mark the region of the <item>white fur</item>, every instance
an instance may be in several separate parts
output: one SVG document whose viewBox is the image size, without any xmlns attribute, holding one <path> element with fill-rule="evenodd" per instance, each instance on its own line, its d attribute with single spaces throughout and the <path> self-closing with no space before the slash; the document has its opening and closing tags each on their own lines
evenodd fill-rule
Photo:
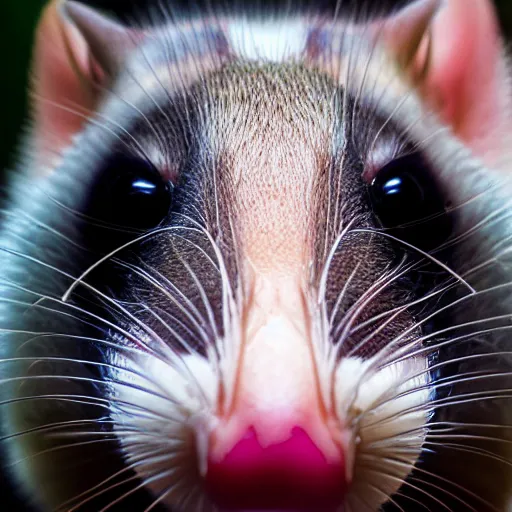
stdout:
<svg viewBox="0 0 512 512">
<path fill-rule="evenodd" d="M 170 484 L 171 489 L 164 501 L 170 505 L 177 505 L 192 489 L 198 504 L 203 497 L 200 479 L 206 471 L 209 436 L 215 425 L 214 411 L 218 392 L 218 379 L 207 360 L 198 355 L 187 355 L 167 362 L 151 356 L 134 360 L 119 358 L 118 364 L 127 368 L 129 372 L 119 371 L 117 376 L 125 385 L 113 385 L 112 415 L 116 422 L 116 430 L 126 453 L 127 460 L 155 494 L 165 493 Z M 145 454 L 149 447 L 159 451 L 160 457 L 155 462 Z M 139 464 L 144 459 L 150 460 L 149 464 Z M 186 482 L 185 490 L 180 484 L 181 480 Z M 164 478 L 158 478 L 163 472 Z"/>
<path fill-rule="evenodd" d="M 338 417 L 350 419 L 363 415 L 359 423 L 348 428 L 347 437 L 348 472 L 354 477 L 347 500 L 350 510 L 357 511 L 357 501 L 359 496 L 364 496 L 365 503 L 372 510 L 377 510 L 383 500 L 383 495 L 392 496 L 399 488 L 414 466 L 421 452 L 426 433 L 426 426 L 430 412 L 427 406 L 429 399 L 427 364 L 425 359 L 411 359 L 390 365 L 375 372 L 376 363 L 374 359 L 362 360 L 358 358 L 346 358 L 341 361 L 336 371 L 336 401 Z M 365 414 L 380 403 L 384 403 L 369 414 Z M 411 407 L 414 411 L 403 413 Z"/>
</svg>

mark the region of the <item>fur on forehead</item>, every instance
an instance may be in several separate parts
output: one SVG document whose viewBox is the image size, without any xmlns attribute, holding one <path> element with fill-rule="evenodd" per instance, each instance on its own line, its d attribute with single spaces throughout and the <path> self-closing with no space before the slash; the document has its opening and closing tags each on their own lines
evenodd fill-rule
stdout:
<svg viewBox="0 0 512 512">
<path fill-rule="evenodd" d="M 228 205 L 232 212 L 226 212 L 236 223 L 247 257 L 254 269 L 269 271 L 277 270 L 295 273 L 304 267 L 310 259 L 314 237 L 314 197 L 322 187 L 318 186 L 318 176 L 327 174 L 326 170 L 335 156 L 336 145 L 332 143 L 338 135 L 335 107 L 336 88 L 330 79 L 298 65 L 287 66 L 270 64 L 259 66 L 247 63 L 233 65 L 213 75 L 199 86 L 197 102 L 204 106 L 203 121 L 198 129 L 204 154 L 198 159 L 214 160 L 201 163 L 206 168 L 215 169 L 223 196 L 219 201 L 223 210 Z M 256 119 L 257 123 L 249 123 L 248 119 Z"/>
</svg>

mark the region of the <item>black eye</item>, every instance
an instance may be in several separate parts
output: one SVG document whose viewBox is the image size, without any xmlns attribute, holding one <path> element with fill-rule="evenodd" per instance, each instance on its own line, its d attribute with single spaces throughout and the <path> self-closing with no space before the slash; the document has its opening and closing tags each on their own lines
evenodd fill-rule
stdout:
<svg viewBox="0 0 512 512">
<path fill-rule="evenodd" d="M 130 156 L 116 154 L 113 158 L 109 159 L 91 193 L 91 203 L 89 215 L 108 224 L 136 230 L 146 230 L 157 226 L 169 213 L 172 202 L 173 185 L 168 181 L 164 180 L 158 170 L 145 160 Z"/>
<path fill-rule="evenodd" d="M 423 157 L 418 153 L 413 153 L 390 162 L 380 170 L 370 186 L 370 196 L 373 210 L 382 227 L 393 230 L 395 235 L 407 241 L 423 246 L 430 246 L 437 245 L 449 236 L 451 227 L 446 211 L 445 199 L 438 186 L 432 178 L 432 170 Z"/>
</svg>

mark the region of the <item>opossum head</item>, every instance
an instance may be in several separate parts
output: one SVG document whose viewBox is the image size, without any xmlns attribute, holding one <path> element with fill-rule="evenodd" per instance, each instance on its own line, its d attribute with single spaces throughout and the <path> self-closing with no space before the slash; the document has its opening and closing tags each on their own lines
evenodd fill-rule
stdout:
<svg viewBox="0 0 512 512">
<path fill-rule="evenodd" d="M 509 102 L 507 71 L 493 11 L 487 0 L 421 0 L 389 17 L 361 22 L 297 15 L 271 19 L 221 15 L 178 20 L 159 14 L 159 22 L 128 28 L 76 2 L 50 4 L 43 17 L 35 51 L 33 130 L 25 160 L 27 169 L 15 181 L 2 232 L 2 416 L 10 473 L 33 502 L 45 510 L 172 510 L 178 512 L 221 510 L 343 511 L 412 510 L 505 510 L 510 496 L 510 263 Z"/>
</svg>

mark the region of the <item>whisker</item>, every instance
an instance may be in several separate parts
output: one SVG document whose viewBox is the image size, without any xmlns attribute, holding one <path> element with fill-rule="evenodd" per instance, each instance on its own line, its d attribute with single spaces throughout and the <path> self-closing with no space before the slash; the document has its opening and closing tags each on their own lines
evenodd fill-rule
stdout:
<svg viewBox="0 0 512 512">
<path fill-rule="evenodd" d="M 352 232 L 372 233 L 380 235 L 393 240 L 417 252 L 426 258 L 430 260 L 451 275 L 458 281 L 468 289 L 470 293 L 474 295 L 478 292 L 459 275 L 453 270 L 448 266 L 443 263 L 430 254 L 411 244 L 410 244 L 403 240 L 388 233 L 382 231 L 374 230 L 363 228 L 352 229 L 351 233 Z"/>
<path fill-rule="evenodd" d="M 117 379 L 111 378 L 107 382 L 102 380 L 90 377 L 85 377 L 73 375 L 24 375 L 24 376 L 5 378 L 0 381 L 2 384 L 19 382 L 53 380 L 64 380 L 88 383 L 102 385 L 113 384 L 142 392 L 148 395 L 168 402 L 175 407 L 181 405 L 181 402 L 169 395 L 160 394 L 155 391 L 148 388 L 145 388 L 131 382 L 121 381 Z M 171 390 L 167 390 L 168 394 Z"/>
<path fill-rule="evenodd" d="M 499 389 L 499 390 L 464 393 L 450 397 L 431 400 L 424 404 L 409 407 L 389 416 L 382 418 L 372 423 L 366 424 L 364 428 L 374 427 L 397 418 L 403 415 L 417 412 L 430 411 L 444 407 L 452 407 L 458 405 L 462 405 L 475 402 L 491 400 L 503 400 L 512 398 L 512 389 Z"/>
<path fill-rule="evenodd" d="M 132 463 L 108 477 L 98 484 L 83 492 L 64 502 L 56 508 L 56 512 L 62 509 L 66 509 L 66 512 L 72 512 L 78 509 L 82 506 L 87 503 L 87 501 L 83 501 L 74 506 L 74 507 L 70 509 L 66 508 L 72 504 L 72 503 L 85 497 L 92 492 L 96 491 L 116 478 L 117 478 L 125 473 L 129 472 L 144 462 L 144 458 L 153 454 L 157 455 L 162 453 L 161 447 L 157 449 L 149 449 L 145 452 L 143 452 L 138 456 L 142 459 Z M 92 495 L 88 500 L 92 500 L 100 496 L 104 491 Z M 137 479 L 137 476 L 133 476 L 132 479 Z M 161 458 L 165 460 L 165 455 Z M 113 489 L 109 488 L 105 492 Z M 160 462 L 158 459 L 156 462 Z"/>
<path fill-rule="evenodd" d="M 494 372 L 488 371 L 470 372 L 460 373 L 455 376 L 449 377 L 409 389 L 384 400 L 378 400 L 367 410 L 357 417 L 359 421 L 368 414 L 374 413 L 377 409 L 395 401 L 400 398 L 416 393 L 423 390 L 436 390 L 462 383 L 475 382 L 480 380 L 487 381 L 487 379 L 510 377 L 512 372 Z M 512 352 L 494 352 L 496 353 L 476 354 L 468 356 L 462 356 L 456 359 L 444 361 L 430 366 L 419 372 L 395 384 L 390 388 L 386 390 L 386 393 L 398 389 L 407 383 L 438 369 L 448 366 L 454 363 L 465 362 L 490 357 L 494 358 L 500 356 L 511 356 Z"/>
<path fill-rule="evenodd" d="M 218 339 L 219 337 L 214 311 L 209 298 L 201 282 L 189 264 L 180 256 L 178 251 L 176 251 L 178 258 L 181 262 L 184 267 L 192 278 L 201 298 L 201 300 L 206 310 L 210 326 L 212 330 L 215 339 Z"/>
<path fill-rule="evenodd" d="M 101 118 L 108 123 L 110 123 L 123 133 L 134 143 L 135 147 L 145 159 L 148 163 L 152 164 L 152 160 L 146 152 L 138 140 L 125 128 L 123 126 L 112 119 L 106 118 L 104 115 L 97 111 L 94 112 L 94 116 L 88 116 L 91 112 L 86 109 L 84 109 L 75 103 L 73 108 L 72 108 L 38 95 L 38 99 L 51 106 L 72 114 L 77 116 L 94 125 L 108 132 L 125 145 L 128 150 L 132 151 L 134 148 L 127 143 L 120 135 L 106 125 L 94 118 L 97 117 Z M 85 112 L 85 113 L 79 111 L 81 110 Z"/>
<path fill-rule="evenodd" d="M 164 348 L 172 357 L 173 353 L 161 338 L 160 338 L 144 324 L 132 315 L 116 301 L 101 292 L 87 283 L 83 282 L 84 286 L 115 307 L 133 321 L 146 332 L 153 336 Z M 68 308 L 76 310 L 96 319 L 101 321 L 126 336 L 128 332 L 115 325 L 111 322 L 83 309 L 73 305 L 64 300 L 42 294 L 38 294 L 28 289 L 13 283 L 8 283 L 12 286 L 18 289 L 35 295 L 39 295 L 40 299 L 45 299 L 62 305 L 66 304 Z M 2 248 L 1 250 L 9 252 L 47 268 L 49 268 L 66 277 L 73 279 L 70 275 L 65 272 L 42 261 L 27 255 L 6 249 Z M 156 353 L 153 349 L 146 345 L 141 339 L 136 339 L 136 345 L 142 345 L 151 353 Z M 21 302 L 5 298 L 0 298 L 1 301 L 14 303 Z M 133 340 L 133 336 L 128 334 L 127 338 Z M 31 307 L 40 306 L 40 304 L 32 304 Z"/>
<path fill-rule="evenodd" d="M 172 491 L 174 486 L 170 485 L 157 497 L 154 499 L 153 503 L 146 508 L 145 508 L 144 512 L 149 512 L 155 508 L 160 503 L 166 499 Z"/>
<path fill-rule="evenodd" d="M 378 278 L 375 283 L 373 283 L 368 288 L 349 310 L 345 313 L 345 317 L 333 331 L 333 337 L 341 339 L 339 343 L 343 344 L 344 340 L 346 340 L 349 332 L 351 332 L 352 326 L 359 316 L 378 295 L 399 278 L 406 274 L 409 270 L 407 267 L 401 270 L 400 266 L 393 271 Z M 343 330 L 341 334 L 338 333 L 342 328 Z"/>
<path fill-rule="evenodd" d="M 109 477 L 99 484 L 75 497 L 61 505 L 59 508 L 63 508 L 74 501 L 83 497 L 87 496 L 88 497 L 65 512 L 74 512 L 84 505 L 106 493 L 123 486 L 132 481 L 140 481 L 140 476 L 136 475 L 131 476 L 119 482 L 117 482 L 103 489 L 100 488 L 120 475 L 138 467 L 143 467 L 155 464 L 164 461 L 168 459 L 168 454 L 159 447 L 158 449 L 148 450 L 140 453 L 137 461 L 133 462 L 122 470 Z M 98 489 L 101 489 L 99 491 L 90 496 L 86 495 Z M 143 487 L 138 487 L 137 490 L 138 490 Z"/>
<path fill-rule="evenodd" d="M 374 316 L 363 322 L 359 323 L 350 330 L 348 336 L 354 335 L 361 330 L 366 329 L 370 325 L 387 316 L 391 316 L 398 312 L 403 312 L 410 308 L 418 305 L 431 299 L 437 295 L 441 295 L 456 286 L 452 283 L 443 286 L 438 289 L 432 291 L 426 295 L 407 304 L 397 306 Z M 406 270 L 412 270 L 412 267 Z"/>
<path fill-rule="evenodd" d="M 67 302 L 70 296 L 78 285 L 83 283 L 84 279 L 94 270 L 120 252 L 151 237 L 164 233 L 170 233 L 178 230 L 182 230 L 194 232 L 198 232 L 199 230 L 195 228 L 190 228 L 179 226 L 172 226 L 168 227 L 158 228 L 142 235 L 122 245 L 109 253 L 98 260 L 87 269 L 77 278 L 74 281 L 66 291 L 62 297 L 62 302 Z"/>
<path fill-rule="evenodd" d="M 396 507 L 402 512 L 406 512 L 402 507 L 398 505 L 395 500 L 377 486 L 370 482 L 364 482 L 364 486 L 373 490 L 377 492 L 381 497 L 384 503 L 392 503 Z M 364 500 L 368 507 L 370 511 L 370 508 L 373 512 L 373 508 Z M 363 499 L 360 495 L 358 498 Z"/>
<path fill-rule="evenodd" d="M 318 293 L 319 301 L 323 300 L 326 294 L 326 290 L 327 284 L 328 274 L 332 261 L 339 246 L 343 239 L 349 231 L 354 222 L 354 220 L 347 225 L 336 239 L 332 247 L 320 274 L 320 281 L 318 289 Z"/>
<path fill-rule="evenodd" d="M 457 299 L 446 305 L 436 309 L 435 311 L 402 332 L 381 349 L 377 353 L 374 357 L 374 362 L 364 371 L 359 380 L 358 388 L 365 378 L 366 379 L 371 372 L 375 372 L 379 364 L 379 360 L 383 358 L 390 350 L 396 348 L 397 344 L 421 326 L 434 318 L 438 315 L 444 313 L 455 306 L 459 305 L 471 298 L 502 290 L 512 286 L 512 282 L 507 282 L 484 289 Z M 509 319 L 512 315 L 499 315 L 494 317 L 467 323 L 468 325 L 486 322 L 492 320 Z M 429 339 L 445 331 L 454 330 L 450 327 L 424 337 L 421 340 Z M 411 346 L 419 344 L 417 336 L 413 341 L 405 345 L 401 350 L 404 351 Z M 460 328 L 461 323 L 457 328 Z"/>
<path fill-rule="evenodd" d="M 185 359 L 178 352 L 178 356 L 183 363 L 184 370 L 190 378 L 190 381 L 194 383 L 197 390 L 202 400 L 203 405 L 207 406 L 209 402 L 208 398 L 198 378 L 190 368 Z M 191 354 L 195 352 L 182 336 L 179 335 L 165 320 L 149 307 L 144 308 L 153 316 L 173 335 L 176 340 L 178 340 L 182 347 L 189 351 Z"/>
<path fill-rule="evenodd" d="M 116 488 L 124 486 L 129 483 L 134 481 L 138 481 L 139 479 L 138 475 L 133 475 L 129 477 L 124 479 L 120 482 L 113 484 L 102 490 L 83 500 L 78 504 L 71 507 L 72 508 L 67 508 L 74 500 L 80 498 L 73 498 L 67 501 L 63 504 L 58 507 L 56 511 L 62 510 L 62 512 L 74 512 L 78 510 L 85 505 L 91 501 L 99 497 L 108 492 L 115 490 Z M 129 469 L 127 467 L 126 469 L 118 472 L 112 478 L 120 476 L 123 473 Z M 87 493 L 83 492 L 78 496 L 81 497 Z M 97 487 L 96 485 L 93 489 Z"/>
<path fill-rule="evenodd" d="M 108 424 L 112 425 L 116 423 L 112 420 L 106 419 L 101 419 L 81 420 L 71 420 L 60 422 L 49 423 L 44 425 L 23 430 L 0 438 L 0 442 L 2 442 L 27 435 L 38 433 L 45 433 L 62 428 L 70 427 L 71 428 L 79 426 L 85 426 L 90 424 L 97 425 L 97 424 L 101 425 Z"/>
<path fill-rule="evenodd" d="M 90 337 L 79 335 L 75 335 L 64 333 L 41 332 L 33 331 L 28 331 L 12 329 L 0 329 L 0 333 L 15 334 L 29 334 L 34 336 L 18 345 L 17 350 L 18 352 L 22 352 L 27 346 L 44 338 L 59 339 L 67 339 L 75 341 L 81 341 L 87 343 L 92 343 L 96 346 L 99 345 L 114 349 L 120 352 L 125 352 L 132 355 L 143 356 L 147 356 L 148 352 L 135 347 L 100 338 Z M 7 359 L 0 359 L 0 363 Z"/>
<path fill-rule="evenodd" d="M 430 441 L 427 437 L 427 439 L 424 443 L 425 445 L 430 446 L 446 449 L 451 449 L 457 451 L 468 453 L 472 455 L 481 456 L 500 463 L 507 466 L 512 467 L 512 462 L 494 453 L 487 450 L 481 448 L 468 445 L 447 442 L 439 443 L 441 442 Z"/>
<path fill-rule="evenodd" d="M 145 479 L 138 485 L 113 501 L 105 507 L 98 512 L 106 512 L 114 506 L 120 503 L 133 494 L 142 489 L 153 483 L 160 481 L 171 476 L 175 473 L 176 469 L 172 469 L 163 471 L 151 477 Z"/>
<path fill-rule="evenodd" d="M 87 441 L 83 441 L 69 444 L 65 445 L 61 445 L 32 453 L 31 455 L 21 458 L 12 463 L 9 464 L 5 467 L 11 469 L 17 465 L 37 458 L 48 454 L 53 453 L 71 448 L 75 448 L 88 446 L 92 446 L 96 444 L 100 444 L 113 443 L 115 438 L 110 438 L 108 439 L 99 439 Z"/>
<path fill-rule="evenodd" d="M 97 320 L 116 331 L 117 331 L 138 346 L 143 344 L 140 340 L 131 334 L 105 319 L 83 309 L 68 303 L 64 304 L 59 300 L 48 296 L 42 296 L 43 299 L 68 307 L 68 308 L 91 317 L 96 320 Z M 23 306 L 30 308 L 37 308 L 52 313 L 71 318 L 75 320 L 95 328 L 100 329 L 99 327 L 86 321 L 80 317 L 63 311 L 45 306 L 40 303 L 32 303 L 0 296 L 0 302 Z M 19 287 L 22 290 L 31 293 L 30 290 Z M 153 351 L 148 347 L 147 351 L 151 353 Z"/>
<path fill-rule="evenodd" d="M 483 499 L 475 493 L 451 480 L 417 466 L 415 466 L 414 471 L 434 478 L 439 481 L 452 486 L 455 488 L 476 499 L 481 503 L 489 507 L 494 509 L 490 503 Z M 367 453 L 362 453 L 362 459 L 370 461 L 373 463 L 379 463 L 384 460 L 389 463 L 408 468 L 409 466 L 408 462 L 403 460 L 398 457 L 392 457 L 378 456 Z M 424 482 L 421 480 L 412 476 L 410 479 L 430 485 L 439 490 L 463 504 L 468 509 L 477 511 L 461 498 L 447 490 L 431 483 Z"/>
<path fill-rule="evenodd" d="M 449 512 L 454 512 L 451 508 L 433 495 L 424 489 L 413 484 L 407 480 L 403 480 L 399 478 L 389 474 L 377 469 L 373 467 L 365 467 L 365 471 L 373 473 L 377 475 L 381 478 L 386 478 L 392 481 L 396 481 L 400 484 L 410 488 L 426 496 L 431 499 Z M 423 484 L 427 484 L 430 485 L 438 490 L 445 492 L 445 490 L 427 482 L 419 481 Z M 468 509 L 474 512 L 478 512 L 474 508 L 470 507 Z"/>
<path fill-rule="evenodd" d="M 347 291 L 350 286 L 360 267 L 360 262 L 358 262 L 353 270 L 345 282 L 338 296 L 330 314 L 329 318 L 328 323 L 332 330 L 333 323 L 335 318 L 338 313 L 339 308 L 342 302 L 346 295 Z"/>
<path fill-rule="evenodd" d="M 154 286 L 182 312 L 191 322 L 200 336 L 206 344 L 209 342 L 209 337 L 203 327 L 199 322 L 202 318 L 200 313 L 190 299 L 173 283 L 155 269 L 150 268 L 152 272 L 153 272 L 183 300 L 187 306 L 187 308 L 156 279 L 152 277 L 149 273 L 141 268 L 126 264 L 122 264 Z"/>
<path fill-rule="evenodd" d="M 158 341 L 171 356 L 170 361 L 175 357 L 181 359 L 184 364 L 185 371 L 189 371 L 188 366 L 182 358 L 181 354 L 173 352 L 161 337 L 160 337 L 139 320 L 129 313 L 126 309 L 119 305 L 118 305 L 120 309 L 128 315 L 130 319 L 134 319 L 135 323 L 151 334 Z M 75 309 L 75 308 L 81 312 L 85 313 L 105 323 L 130 339 L 134 340 L 133 336 L 123 329 L 100 317 L 68 303 L 64 303 L 68 308 Z M 165 365 L 169 364 L 169 360 L 167 357 L 161 358 L 155 351 L 139 338 L 135 338 L 135 342 L 139 346 L 141 345 L 148 350 L 148 352 L 159 358 Z M 47 299 L 58 303 L 62 303 L 62 300 L 44 296 Z M 18 301 L 0 298 L 0 301 L 9 301 L 16 304 Z M 198 390 L 203 397 L 206 398 L 198 382 Z M 180 366 L 173 366 L 180 373 L 184 371 Z M 87 283 L 83 283 L 85 286 L 90 287 Z M 22 289 L 24 288 L 20 287 L 18 288 Z M 104 297 L 104 294 L 100 295 Z M 50 309 L 42 307 L 45 309 Z M 115 301 L 113 301 L 116 305 Z"/>
<path fill-rule="evenodd" d="M 414 498 L 404 493 L 400 492 L 396 492 L 395 495 L 404 499 L 406 499 L 412 502 L 417 506 L 420 506 L 426 510 L 430 512 L 431 512 L 431 508 L 430 510 L 425 504 Z"/>
</svg>

